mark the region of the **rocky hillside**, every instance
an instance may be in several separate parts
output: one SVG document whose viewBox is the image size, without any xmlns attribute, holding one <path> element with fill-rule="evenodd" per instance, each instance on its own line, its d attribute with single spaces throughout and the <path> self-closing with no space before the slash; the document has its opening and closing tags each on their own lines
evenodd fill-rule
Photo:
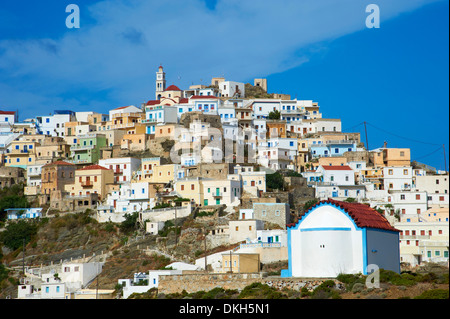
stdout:
<svg viewBox="0 0 450 319">
<path fill-rule="evenodd" d="M 99 224 L 92 217 L 89 212 L 82 214 L 68 214 L 42 219 L 37 225 L 37 232 L 25 246 L 25 259 L 21 247 L 14 250 L 2 246 L 3 257 L 2 261 L 10 271 L 7 275 L 2 276 L 0 271 L 0 298 L 4 298 L 8 295 L 15 296 L 18 280 L 21 276 L 22 264 L 31 268 L 71 261 L 76 261 L 81 258 L 105 261 L 104 267 L 99 279 L 99 287 L 107 289 L 114 288 L 119 278 L 131 278 L 135 272 L 147 272 L 151 269 L 161 269 L 175 261 L 193 262 L 204 255 L 204 232 L 210 230 L 218 223 L 214 217 L 207 218 L 190 216 L 179 220 L 176 233 L 174 223 L 168 222 L 159 236 L 148 235 L 134 226 L 126 228 L 125 225 L 109 223 Z M 208 253 L 229 249 L 231 247 L 223 246 L 213 247 L 207 245 Z"/>
<path fill-rule="evenodd" d="M 131 278 L 135 272 L 147 272 L 151 269 L 162 269 L 174 261 L 182 261 L 191 263 L 205 255 L 204 233 L 223 223 L 227 217 L 209 216 L 196 218 L 192 215 L 178 221 L 177 233 L 173 224 L 169 222 L 158 236 L 147 235 L 135 227 L 136 223 L 133 219 L 121 224 L 98 224 L 88 212 L 81 214 L 69 214 L 42 219 L 35 225 L 37 230 L 25 246 L 25 259 L 20 245 L 15 249 L 7 248 L 3 243 L 0 267 L 0 299 L 17 297 L 17 286 L 21 277 L 22 263 L 27 267 L 39 267 L 53 264 L 57 265 L 62 261 L 78 260 L 81 256 L 88 260 L 100 260 L 106 262 L 98 279 L 99 288 L 114 289 L 121 278 Z M 429 291 L 446 289 L 448 294 L 448 270 L 446 266 L 428 265 L 419 269 L 406 271 L 401 275 L 390 274 L 382 277 L 382 289 L 370 290 L 366 289 L 361 278 L 351 275 L 341 278 L 348 289 L 331 294 L 314 295 L 292 292 L 284 294 L 286 298 L 314 298 L 318 296 L 323 298 L 360 299 L 374 298 L 383 299 L 414 298 Z M 278 276 L 281 269 L 287 269 L 286 261 L 263 266 L 263 270 L 270 276 Z M 209 241 L 206 249 L 208 254 L 230 249 L 236 246 L 212 246 Z M 0 234 L 0 239 L 5 239 L 5 234 L 9 231 L 7 226 Z M 96 280 L 90 286 L 96 285 Z"/>
</svg>

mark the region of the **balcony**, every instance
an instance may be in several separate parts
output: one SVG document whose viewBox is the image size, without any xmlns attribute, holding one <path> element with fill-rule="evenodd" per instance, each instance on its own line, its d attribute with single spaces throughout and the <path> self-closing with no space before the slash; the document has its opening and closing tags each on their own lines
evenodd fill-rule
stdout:
<svg viewBox="0 0 450 319">
<path fill-rule="evenodd" d="M 82 183 L 81 181 L 81 186 L 84 187 L 88 188 L 93 187 L 93 183 L 90 181 L 83 181 Z"/>
<path fill-rule="evenodd" d="M 130 113 L 116 113 L 112 115 L 112 119 L 126 118 L 131 117 L 131 118 L 136 117 L 141 117 L 143 113 L 139 112 L 132 112 Z"/>
<path fill-rule="evenodd" d="M 215 198 L 222 198 L 223 196 L 222 192 L 216 192 L 218 191 L 215 192 L 211 195 Z"/>
<path fill-rule="evenodd" d="M 143 124 L 149 124 L 156 123 L 157 121 L 157 119 L 144 119 L 140 122 Z"/>
<path fill-rule="evenodd" d="M 21 149 L 23 150 L 16 149 L 12 149 L 10 154 L 15 155 L 28 155 L 30 153 L 28 149 Z"/>
<path fill-rule="evenodd" d="M 351 144 L 355 144 L 359 143 L 355 140 L 329 140 L 324 143 L 325 144 L 330 145 L 330 144 L 334 145 L 332 144 L 347 144 L 345 145 Z"/>
<path fill-rule="evenodd" d="M 280 113 L 283 114 L 303 114 L 304 112 L 303 110 L 299 109 L 295 109 L 291 110 L 281 110 Z"/>
<path fill-rule="evenodd" d="M 115 169 L 114 170 L 114 174 L 122 174 L 123 173 L 123 169 L 119 169 L 117 168 Z"/>
<path fill-rule="evenodd" d="M 95 145 L 72 145 L 71 147 L 71 151 L 87 150 L 94 149 L 95 147 Z"/>
<path fill-rule="evenodd" d="M 92 162 L 92 160 L 88 160 L 80 159 L 78 160 L 74 160 L 70 161 L 71 163 L 76 164 L 91 164 Z"/>
<path fill-rule="evenodd" d="M 400 235 L 400 239 L 403 240 L 429 240 L 431 236 L 429 235 Z"/>
<path fill-rule="evenodd" d="M 146 106 L 146 111 L 150 111 L 154 110 L 163 109 L 163 106 L 159 105 L 161 106 Z"/>
</svg>

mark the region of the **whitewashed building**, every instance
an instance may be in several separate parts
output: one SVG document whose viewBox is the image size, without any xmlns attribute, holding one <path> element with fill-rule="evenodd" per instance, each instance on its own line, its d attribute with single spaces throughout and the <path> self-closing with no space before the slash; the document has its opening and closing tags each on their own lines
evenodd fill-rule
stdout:
<svg viewBox="0 0 450 319">
<path fill-rule="evenodd" d="M 220 93 L 222 97 L 241 97 L 241 98 L 245 97 L 245 84 L 240 82 L 228 81 L 224 81 L 219 83 L 219 87 Z"/>
<path fill-rule="evenodd" d="M 355 185 L 355 177 L 354 172 L 347 164 L 342 166 L 319 166 L 316 171 L 323 175 L 323 182 L 330 185 Z"/>
<path fill-rule="evenodd" d="M 374 265 L 383 269 L 400 273 L 399 231 L 390 225 L 386 218 L 376 211 L 364 204 L 342 202 L 329 199 L 318 203 L 303 215 L 296 224 L 288 224 L 288 242 L 289 268 L 282 271 L 282 277 L 307 277 L 334 278 L 340 274 L 352 274 L 361 273 L 367 275 L 369 266 Z"/>
<path fill-rule="evenodd" d="M 36 118 L 37 125 L 38 129 L 38 133 L 45 135 L 53 136 L 57 136 L 64 137 L 65 133 L 65 123 L 70 122 L 75 120 L 75 113 L 72 111 L 59 111 L 55 110 L 53 115 L 45 116 L 40 116 Z"/>
<path fill-rule="evenodd" d="M 413 182 L 413 178 L 412 167 L 408 166 L 403 166 L 405 167 L 399 166 L 395 166 L 391 167 L 383 167 L 383 175 L 384 189 L 389 190 L 410 190 L 414 188 Z"/>
<path fill-rule="evenodd" d="M 114 181 L 117 183 L 123 183 L 130 182 L 134 172 L 140 169 L 141 163 L 141 159 L 137 158 L 127 157 L 121 157 L 115 158 L 103 159 L 99 160 L 99 165 L 114 171 Z"/>
</svg>

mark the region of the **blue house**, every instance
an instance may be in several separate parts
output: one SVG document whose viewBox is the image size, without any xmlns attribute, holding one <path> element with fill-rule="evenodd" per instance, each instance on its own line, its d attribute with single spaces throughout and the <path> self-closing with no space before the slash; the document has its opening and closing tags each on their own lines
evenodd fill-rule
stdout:
<svg viewBox="0 0 450 319">
<path fill-rule="evenodd" d="M 347 141 L 344 140 L 340 141 L 328 141 L 321 144 L 319 140 L 317 144 L 314 144 L 315 142 L 310 146 L 310 150 L 313 158 L 321 157 L 325 157 L 342 156 L 345 152 L 352 151 L 357 151 L 357 146 L 356 141 L 350 140 Z"/>
<path fill-rule="evenodd" d="M 38 218 L 42 216 L 42 208 L 11 208 L 9 209 L 4 209 L 7 213 L 7 219 L 10 220 L 25 219 L 25 218 L 29 219 Z"/>
</svg>

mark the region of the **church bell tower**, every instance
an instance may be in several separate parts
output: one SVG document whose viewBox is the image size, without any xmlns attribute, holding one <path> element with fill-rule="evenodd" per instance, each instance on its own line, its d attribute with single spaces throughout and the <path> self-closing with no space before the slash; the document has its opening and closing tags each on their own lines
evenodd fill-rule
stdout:
<svg viewBox="0 0 450 319">
<path fill-rule="evenodd" d="M 156 74 L 156 88 L 155 95 L 157 100 L 159 100 L 161 97 L 161 93 L 166 89 L 166 85 L 165 72 L 164 73 L 163 68 L 160 64 L 158 72 Z"/>
</svg>

